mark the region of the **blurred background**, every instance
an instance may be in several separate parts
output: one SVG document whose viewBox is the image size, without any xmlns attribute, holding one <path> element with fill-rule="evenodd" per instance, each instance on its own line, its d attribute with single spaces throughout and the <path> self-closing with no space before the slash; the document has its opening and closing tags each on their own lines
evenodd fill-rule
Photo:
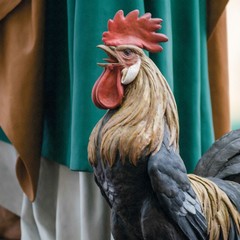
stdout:
<svg viewBox="0 0 240 240">
<path fill-rule="evenodd" d="M 232 129 L 240 128 L 240 26 L 239 28 L 240 20 L 240 0 L 230 0 L 227 6 L 227 17 L 228 39 L 228 47 L 229 53 L 228 57 L 229 67 L 230 94 L 230 103 L 231 123 Z"/>
</svg>

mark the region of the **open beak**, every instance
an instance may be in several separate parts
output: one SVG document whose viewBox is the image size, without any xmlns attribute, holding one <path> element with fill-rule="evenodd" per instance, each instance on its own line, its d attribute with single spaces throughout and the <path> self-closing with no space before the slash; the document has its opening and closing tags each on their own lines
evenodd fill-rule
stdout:
<svg viewBox="0 0 240 240">
<path fill-rule="evenodd" d="M 114 109 L 119 106 L 121 105 L 124 93 L 124 89 L 122 84 L 121 83 L 121 65 L 118 61 L 116 52 L 115 51 L 115 47 L 103 45 L 98 45 L 97 47 L 103 50 L 107 53 L 108 57 L 109 58 L 103 59 L 107 62 L 103 63 L 98 63 L 98 65 L 104 67 L 104 71 L 103 72 L 94 85 L 92 92 L 92 98 L 95 105 L 100 108 L 105 109 Z"/>
<path fill-rule="evenodd" d="M 104 58 L 105 63 L 99 63 L 96 65 L 103 67 L 105 67 L 111 65 L 119 65 L 119 61 L 118 61 L 116 52 L 115 51 L 115 47 L 111 46 L 102 45 L 98 45 L 97 47 L 105 51 L 105 52 L 108 56 L 108 58 Z"/>
</svg>

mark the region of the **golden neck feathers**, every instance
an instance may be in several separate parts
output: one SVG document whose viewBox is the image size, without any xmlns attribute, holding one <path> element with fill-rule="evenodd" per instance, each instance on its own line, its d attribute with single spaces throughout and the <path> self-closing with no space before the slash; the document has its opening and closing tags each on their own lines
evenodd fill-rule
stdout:
<svg viewBox="0 0 240 240">
<path fill-rule="evenodd" d="M 124 99 L 122 104 L 115 112 L 107 122 L 103 125 L 103 117 L 98 123 L 93 130 L 90 137 L 88 148 L 89 161 L 93 164 L 96 162 L 96 148 L 97 144 L 100 144 L 100 152 L 102 161 L 107 162 L 110 166 L 114 164 L 117 154 L 119 154 L 120 158 L 123 162 L 127 159 L 133 164 L 136 165 L 138 160 L 143 153 L 146 155 L 155 153 L 160 149 L 162 142 L 166 124 L 168 125 L 170 132 L 170 144 L 178 148 L 178 139 L 179 131 L 177 110 L 174 98 L 169 86 L 165 79 L 156 66 L 144 53 L 141 58 L 141 66 L 138 74 L 135 80 L 130 84 L 126 86 Z M 99 135 L 100 134 L 101 143 L 97 143 Z"/>
</svg>

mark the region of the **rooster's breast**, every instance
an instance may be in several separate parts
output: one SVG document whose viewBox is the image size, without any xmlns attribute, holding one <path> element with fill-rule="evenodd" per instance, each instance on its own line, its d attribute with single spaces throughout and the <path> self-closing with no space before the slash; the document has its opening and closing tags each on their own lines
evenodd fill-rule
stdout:
<svg viewBox="0 0 240 240">
<path fill-rule="evenodd" d="M 140 159 L 137 165 L 135 166 L 130 163 L 128 159 L 125 160 L 124 163 L 117 157 L 116 161 L 111 167 L 106 164 L 100 162 L 95 166 L 94 170 L 98 183 L 101 187 L 112 207 L 116 211 L 120 213 L 124 218 L 132 214 L 139 214 L 140 211 L 145 200 L 151 197 L 152 193 L 152 189 L 151 185 L 150 180 L 147 173 L 147 158 Z"/>
</svg>

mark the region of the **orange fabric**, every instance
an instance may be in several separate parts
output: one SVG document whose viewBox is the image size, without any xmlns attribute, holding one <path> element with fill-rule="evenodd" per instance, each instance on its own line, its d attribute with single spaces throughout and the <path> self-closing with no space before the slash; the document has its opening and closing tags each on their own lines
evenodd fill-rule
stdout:
<svg viewBox="0 0 240 240">
<path fill-rule="evenodd" d="M 207 0 L 207 19 L 208 17 L 207 21 L 208 37 L 210 37 L 214 30 L 228 2 L 228 0 L 217 0 L 219 1 L 213 0 Z"/>
<path fill-rule="evenodd" d="M 227 45 L 227 40 L 226 17 L 226 12 L 225 8 L 228 1 L 227 0 L 215 1 L 208 1 L 208 58 L 209 76 L 212 107 L 215 138 L 217 139 L 226 133 L 230 131 L 230 117 L 229 94 L 228 64 Z"/>
<path fill-rule="evenodd" d="M 43 69 L 42 70 L 43 53 L 44 1 L 40 0 L 26 0 L 22 1 L 12 1 L 20 3 L 13 8 L 8 7 L 10 1 L 1 1 L 1 5 L 0 16 L 5 16 L 0 22 L 0 102 L 0 126 L 15 147 L 19 154 L 16 166 L 16 171 L 19 182 L 23 190 L 32 202 L 35 198 L 39 171 L 41 148 L 42 120 L 42 87 Z M 9 12 L 4 11 L 8 8 Z"/>
<path fill-rule="evenodd" d="M 6 0 L 1 0 L 0 3 L 0 20 L 2 19 L 17 6 L 21 1 L 22 0 L 10 0 L 12 1 Z"/>
</svg>

